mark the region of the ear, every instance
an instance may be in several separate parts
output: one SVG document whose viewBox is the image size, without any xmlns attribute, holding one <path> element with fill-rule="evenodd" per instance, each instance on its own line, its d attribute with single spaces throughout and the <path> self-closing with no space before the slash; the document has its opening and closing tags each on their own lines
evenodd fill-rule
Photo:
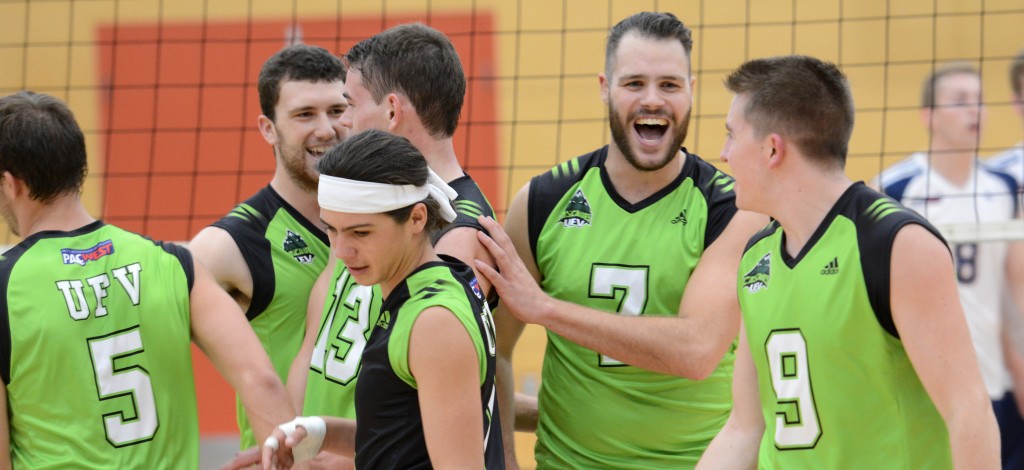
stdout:
<svg viewBox="0 0 1024 470">
<path fill-rule="evenodd" d="M 271 119 L 264 115 L 259 115 L 257 124 L 261 134 L 267 143 L 271 145 L 276 145 L 278 142 L 278 138 L 275 125 Z"/>
<path fill-rule="evenodd" d="M 423 232 L 427 223 L 428 217 L 428 212 L 426 204 L 421 202 L 416 204 L 413 208 L 410 215 L 408 223 L 412 233 L 415 234 Z"/>
<path fill-rule="evenodd" d="M 785 160 L 788 152 L 786 140 L 780 135 L 776 133 L 770 133 L 764 140 L 763 146 L 767 160 L 767 167 L 770 169 L 778 168 Z"/>
<path fill-rule="evenodd" d="M 920 110 L 920 116 L 921 122 L 925 129 L 930 133 L 931 131 L 932 112 L 932 108 L 922 107 Z"/>
<path fill-rule="evenodd" d="M 404 117 L 403 100 L 395 93 L 390 93 L 385 98 L 386 105 L 384 108 L 387 114 L 385 117 L 388 122 L 388 128 L 387 130 L 393 133 L 399 126 Z"/>
<path fill-rule="evenodd" d="M 601 98 L 606 106 L 609 102 L 609 88 L 610 86 L 607 78 L 604 72 L 598 74 Z"/>
<path fill-rule="evenodd" d="M 14 176 L 8 171 L 4 171 L 2 175 L 0 175 L 0 185 L 4 194 L 8 200 L 13 200 L 28 193 L 28 189 L 24 182 Z"/>
</svg>

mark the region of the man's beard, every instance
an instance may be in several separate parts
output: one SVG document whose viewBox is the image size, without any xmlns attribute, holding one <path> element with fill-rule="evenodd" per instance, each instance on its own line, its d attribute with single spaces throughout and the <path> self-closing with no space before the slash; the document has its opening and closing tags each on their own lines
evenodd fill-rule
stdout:
<svg viewBox="0 0 1024 470">
<path fill-rule="evenodd" d="M 623 121 L 629 122 L 634 120 L 639 113 L 633 113 L 624 120 L 620 120 L 617 110 L 609 99 L 608 116 L 614 143 L 630 164 L 638 170 L 648 172 L 657 171 L 669 164 L 677 155 L 687 135 L 689 119 L 692 108 L 687 110 L 686 114 L 680 123 L 674 123 L 670 113 L 662 116 L 676 125 L 676 130 L 674 135 L 663 159 L 650 164 L 646 164 L 638 159 L 629 144 L 627 133 L 629 131 Z"/>
<path fill-rule="evenodd" d="M 281 156 L 286 172 L 291 180 L 300 188 L 305 191 L 311 193 L 316 193 L 318 186 L 319 174 L 307 167 L 306 158 L 306 152 L 302 146 L 289 148 L 281 145 L 278 150 Z"/>
</svg>

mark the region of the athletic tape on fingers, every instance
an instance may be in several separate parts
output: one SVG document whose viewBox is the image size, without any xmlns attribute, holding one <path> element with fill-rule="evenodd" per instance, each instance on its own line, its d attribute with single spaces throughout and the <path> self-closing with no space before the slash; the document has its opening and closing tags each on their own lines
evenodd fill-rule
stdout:
<svg viewBox="0 0 1024 470">
<path fill-rule="evenodd" d="M 326 424 L 324 420 L 317 416 L 312 416 L 308 417 L 298 417 L 291 421 L 277 427 L 285 433 L 286 438 L 294 438 L 295 431 L 300 426 L 305 429 L 307 436 L 291 448 L 295 464 L 301 462 L 314 458 L 319 452 L 322 446 L 326 432 Z"/>
</svg>

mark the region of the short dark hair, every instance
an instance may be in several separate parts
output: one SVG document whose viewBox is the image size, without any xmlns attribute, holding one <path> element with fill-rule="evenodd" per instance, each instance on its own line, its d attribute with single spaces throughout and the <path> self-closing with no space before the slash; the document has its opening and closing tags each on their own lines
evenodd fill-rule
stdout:
<svg viewBox="0 0 1024 470">
<path fill-rule="evenodd" d="M 921 104 L 921 108 L 934 108 L 938 82 L 943 78 L 954 75 L 967 74 L 980 77 L 978 69 L 969 63 L 965 62 L 951 62 L 938 67 L 924 79 L 922 87 Z"/>
<path fill-rule="evenodd" d="M 351 136 L 328 151 L 317 164 L 318 172 L 325 175 L 360 181 L 398 185 L 410 185 L 421 186 L 427 183 L 429 172 L 425 157 L 408 139 L 380 130 L 370 129 Z M 427 207 L 428 217 L 426 228 L 427 234 L 432 235 L 449 224 L 441 215 L 439 203 L 429 197 L 422 201 Z M 399 223 L 407 221 L 415 204 L 405 207 L 384 213 Z"/>
<path fill-rule="evenodd" d="M 80 193 L 87 171 L 87 160 L 85 138 L 72 112 L 65 103 L 54 97 L 29 91 L 22 91 L 0 99 L 0 172 L 7 172 L 26 183 L 30 197 L 44 203 L 50 202 L 59 196 Z"/>
<path fill-rule="evenodd" d="M 657 40 L 662 40 L 666 39 L 677 40 L 683 45 L 688 62 L 689 60 L 693 43 L 691 30 L 686 26 L 674 14 L 665 12 L 640 12 L 620 21 L 609 32 L 606 44 L 605 71 L 606 75 L 610 77 L 615 63 L 615 55 L 621 40 L 627 33 L 634 33 L 643 38 Z"/>
<path fill-rule="evenodd" d="M 1014 58 L 1010 68 L 1010 79 L 1013 92 L 1019 97 L 1024 96 L 1024 90 L 1022 90 L 1022 85 L 1024 85 L 1024 49 L 1022 49 Z"/>
<path fill-rule="evenodd" d="M 348 67 L 361 72 L 363 82 L 375 102 L 379 104 L 388 94 L 395 92 L 403 94 L 409 99 L 427 131 L 434 137 L 452 137 L 457 127 L 466 91 L 466 79 L 459 57 L 452 43 L 443 33 L 420 23 L 410 23 L 393 27 L 358 43 L 349 50 L 345 57 Z"/>
<path fill-rule="evenodd" d="M 744 117 L 759 136 L 777 132 L 791 138 L 804 154 L 826 164 L 844 166 L 854 123 L 854 104 L 847 79 L 836 65 L 809 56 L 790 55 L 778 57 L 758 59 L 746 62 L 728 76 L 725 82 L 727 88 L 735 94 L 747 94 L 750 98 L 744 110 Z"/>
<path fill-rule="evenodd" d="M 345 77 L 345 67 L 341 59 L 321 47 L 302 44 L 295 44 L 282 49 L 265 61 L 261 69 L 258 80 L 258 90 L 261 112 L 273 122 L 275 118 L 275 107 L 278 101 L 282 82 L 293 81 L 330 82 L 343 81 Z"/>
</svg>

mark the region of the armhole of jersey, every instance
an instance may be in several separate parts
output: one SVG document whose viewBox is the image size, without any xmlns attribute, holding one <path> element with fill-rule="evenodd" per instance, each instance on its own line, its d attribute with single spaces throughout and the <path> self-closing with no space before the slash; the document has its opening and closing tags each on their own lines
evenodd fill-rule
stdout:
<svg viewBox="0 0 1024 470">
<path fill-rule="evenodd" d="M 257 225 L 250 221 L 229 217 L 222 219 L 212 225 L 227 231 L 240 251 L 252 278 L 252 296 L 249 307 L 246 312 L 247 319 L 251 321 L 260 315 L 270 304 L 276 287 L 275 282 L 273 260 L 270 243 L 264 236 L 267 223 Z"/>
<path fill-rule="evenodd" d="M 607 154 L 607 145 L 591 153 L 566 161 L 531 179 L 528 195 L 527 206 L 528 237 L 531 251 L 535 260 L 537 259 L 537 243 L 541 232 L 548 218 L 558 202 L 562 199 L 566 191 L 583 178 L 592 167 L 600 167 Z"/>
<path fill-rule="evenodd" d="M 993 174 L 999 178 L 1006 184 L 1012 196 L 1013 204 L 1013 213 L 1009 215 L 1012 218 L 1016 218 L 1020 208 L 1019 206 L 1020 200 L 1018 196 L 1019 186 L 1016 180 L 1009 174 L 1003 171 L 996 171 L 988 170 Z"/>
<path fill-rule="evenodd" d="M 23 242 L 3 254 L 3 263 L 0 269 L 0 306 L 0 379 L 6 385 L 10 385 L 11 361 L 12 345 L 8 303 L 8 287 L 13 268 L 22 255 L 31 247 Z M 31 243 L 34 244 L 34 238 Z"/>
<path fill-rule="evenodd" d="M 717 169 L 695 155 L 687 154 L 696 164 L 691 166 L 693 169 L 695 182 L 705 196 L 708 213 L 708 219 L 705 231 L 704 248 L 707 249 L 724 231 L 737 211 L 735 202 L 734 181 L 732 177 Z"/>
<path fill-rule="evenodd" d="M 870 304 L 881 327 L 896 339 L 901 338 L 893 320 L 890 300 L 891 258 L 894 241 L 898 233 L 903 227 L 913 224 L 920 225 L 928 230 L 946 245 L 945 240 L 933 226 L 915 214 L 907 213 L 908 209 L 904 209 L 898 213 L 886 216 L 876 224 L 866 226 L 858 225 L 858 241 L 862 270 Z"/>
<path fill-rule="evenodd" d="M 195 268 L 193 258 L 190 252 L 185 248 L 177 244 L 165 242 L 156 242 L 164 251 L 176 257 L 179 261 L 185 274 L 189 293 L 194 286 L 195 276 Z"/>
</svg>

